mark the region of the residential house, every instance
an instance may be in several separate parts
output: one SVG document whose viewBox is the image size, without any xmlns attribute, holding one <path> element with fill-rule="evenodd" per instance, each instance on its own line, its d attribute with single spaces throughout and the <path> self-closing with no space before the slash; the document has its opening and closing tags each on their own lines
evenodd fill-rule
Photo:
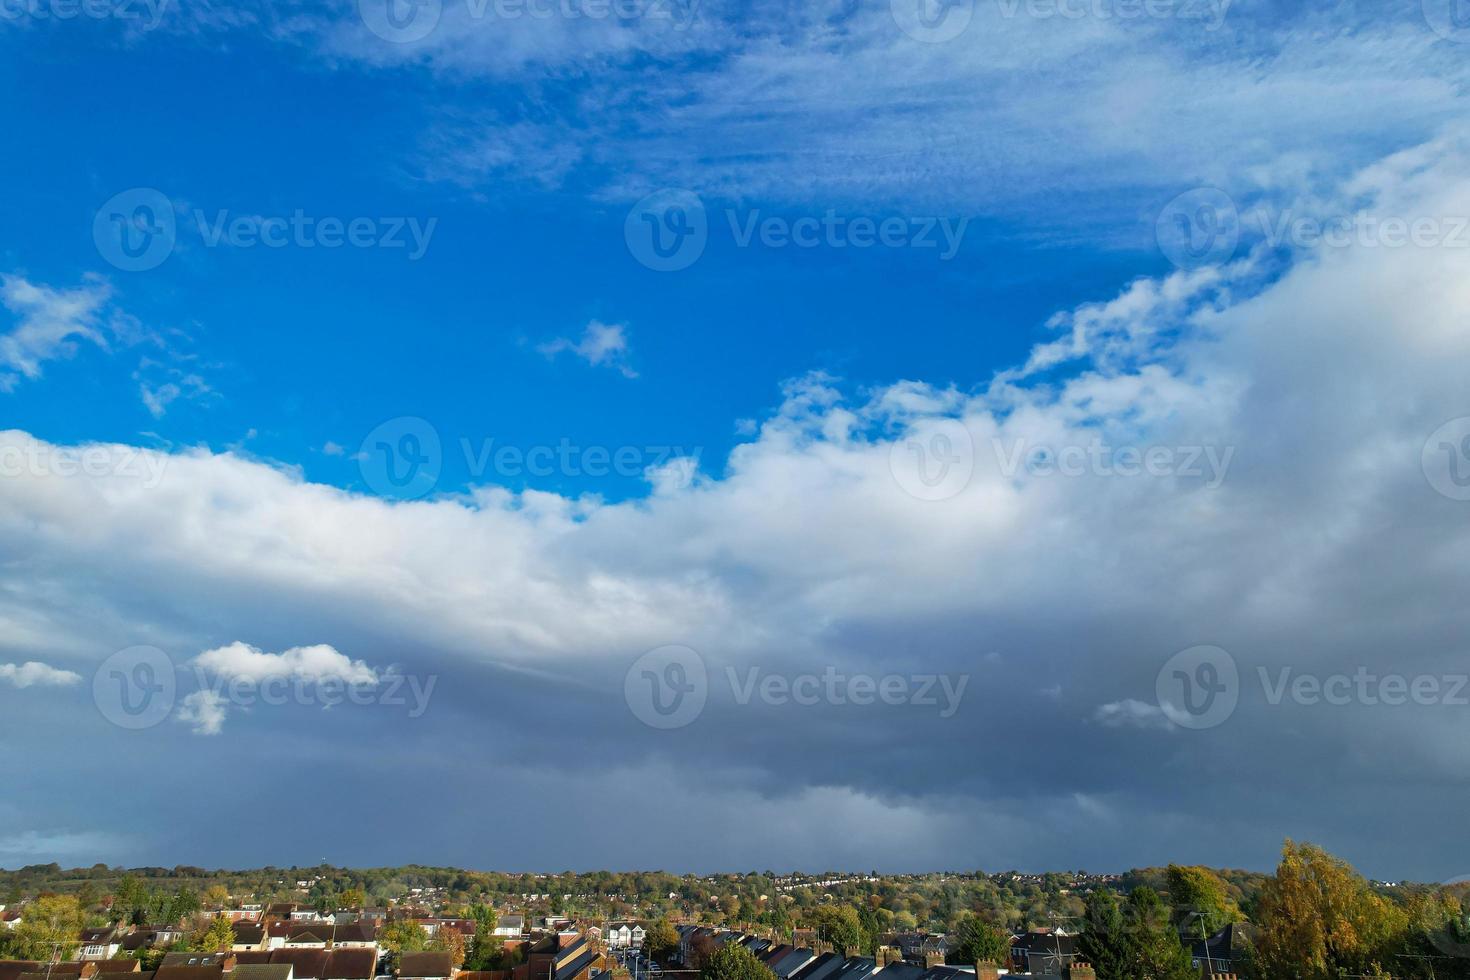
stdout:
<svg viewBox="0 0 1470 980">
<path fill-rule="evenodd" d="M 155 980 L 221 980 L 224 973 L 222 966 L 217 963 L 213 965 L 160 965 L 155 974 Z"/>
<path fill-rule="evenodd" d="M 376 952 L 378 948 L 377 935 L 377 925 L 372 921 L 360 920 L 355 922 L 337 925 L 332 940 L 332 949 L 369 949 Z"/>
<path fill-rule="evenodd" d="M 100 928 L 84 928 L 80 934 L 80 958 L 84 960 L 92 960 L 109 959 L 117 954 L 120 948 L 120 938 L 115 928 L 109 926 Z"/>
<path fill-rule="evenodd" d="M 136 974 L 141 972 L 141 964 L 139 960 L 131 958 L 112 959 L 96 961 L 98 980 L 105 977 L 109 980 L 125 980 L 120 974 Z M 126 980 L 136 980 L 136 978 L 129 976 Z"/>
<path fill-rule="evenodd" d="M 230 976 L 230 980 L 295 980 L 291 964 L 245 964 L 237 966 Z"/>
<path fill-rule="evenodd" d="M 454 967 L 451 954 L 447 952 L 404 952 L 399 956 L 398 974 L 399 980 L 447 980 L 454 975 Z"/>
<path fill-rule="evenodd" d="M 335 927 L 334 923 L 301 924 L 291 923 L 281 948 L 290 949 L 306 949 L 325 950 L 331 944 Z"/>
<path fill-rule="evenodd" d="M 1017 972 L 1028 972 L 1036 974 L 1063 975 L 1065 968 L 1078 958 L 1078 937 L 1057 931 L 1043 929 L 1032 931 L 1014 939 L 1011 946 L 1011 966 Z"/>
<path fill-rule="evenodd" d="M 321 980 L 331 954 L 326 949 L 304 948 L 283 948 L 270 952 L 270 965 L 290 964 L 292 967 L 295 980 Z"/>
<path fill-rule="evenodd" d="M 323 969 L 320 980 L 372 980 L 377 974 L 377 953 L 375 949 L 343 948 L 332 950 Z"/>
<path fill-rule="evenodd" d="M 266 928 L 257 923 L 245 920 L 235 921 L 232 928 L 236 939 L 231 949 L 237 952 L 264 950 L 266 946 Z"/>
<path fill-rule="evenodd" d="M 198 967 L 214 970 L 218 973 L 228 973 L 235 968 L 235 955 L 230 952 L 166 952 L 163 956 L 163 960 L 159 965 L 159 969 L 178 967 Z M 179 980 L 188 980 L 187 977 L 179 977 Z"/>
<path fill-rule="evenodd" d="M 525 931 L 525 920 L 523 915 L 517 914 L 507 914 L 498 918 L 494 931 L 494 935 L 502 937 L 520 937 Z"/>
</svg>

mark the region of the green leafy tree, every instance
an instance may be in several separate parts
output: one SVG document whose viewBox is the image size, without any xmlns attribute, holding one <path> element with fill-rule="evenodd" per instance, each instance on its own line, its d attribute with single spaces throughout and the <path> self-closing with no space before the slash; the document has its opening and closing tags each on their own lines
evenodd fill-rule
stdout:
<svg viewBox="0 0 1470 980">
<path fill-rule="evenodd" d="M 1175 909 L 1176 923 L 1184 931 L 1198 932 L 1202 928 L 1207 935 L 1212 935 L 1230 923 L 1239 921 L 1243 918 L 1238 907 L 1227 895 L 1227 887 L 1217 874 L 1207 868 L 1196 866 L 1182 866 L 1170 864 L 1166 870 L 1167 887 L 1171 903 Z"/>
<path fill-rule="evenodd" d="M 1099 980 L 1129 980 L 1126 972 L 1129 960 L 1126 936 L 1126 921 L 1122 906 L 1116 893 L 1105 889 L 1100 889 L 1090 894 L 1087 900 L 1079 946 L 1083 958 L 1094 966 Z"/>
<path fill-rule="evenodd" d="M 951 964 L 973 966 L 979 963 L 1005 964 L 1009 960 L 1010 935 L 1006 930 L 975 915 L 970 914 L 963 917 L 955 934 L 956 942 L 949 951 L 948 960 Z"/>
<path fill-rule="evenodd" d="M 426 931 L 416 923 L 404 919 L 386 924 L 379 934 L 379 944 L 391 953 L 422 951 L 428 948 L 429 937 Z"/>
<path fill-rule="evenodd" d="M 207 919 L 190 935 L 188 943 L 190 951 L 207 952 L 229 951 L 235 942 L 235 933 L 228 918 L 221 916 Z"/>
<path fill-rule="evenodd" d="M 83 924 L 82 912 L 75 896 L 65 895 L 43 895 L 25 907 L 21 924 L 13 929 L 12 948 L 19 958 L 32 960 L 49 961 L 55 956 L 66 961 L 74 956 L 79 946 L 79 932 Z"/>
<path fill-rule="evenodd" d="M 701 980 L 775 980 L 775 975 L 744 946 L 731 942 L 723 945 L 707 958 L 701 970 Z"/>
<path fill-rule="evenodd" d="M 1126 936 L 1130 980 L 1193 980 L 1195 973 L 1189 956 L 1172 921 L 1169 910 L 1155 891 L 1146 887 L 1138 887 L 1131 892 L 1128 899 L 1129 925 Z"/>
<path fill-rule="evenodd" d="M 190 888 L 180 887 L 169 901 L 165 914 L 170 922 L 176 923 L 181 922 L 194 916 L 200 911 L 201 907 L 199 896 Z"/>
<path fill-rule="evenodd" d="M 673 925 L 666 919 L 658 919 L 647 926 L 645 932 L 644 947 L 650 955 L 657 959 L 664 960 L 679 947 L 679 936 Z"/>
<path fill-rule="evenodd" d="M 853 906 L 842 904 L 831 904 L 817 907 L 808 917 L 808 925 L 815 929 L 821 939 L 832 944 L 835 949 L 844 955 L 856 952 L 863 948 L 864 936 L 858 912 Z"/>
</svg>

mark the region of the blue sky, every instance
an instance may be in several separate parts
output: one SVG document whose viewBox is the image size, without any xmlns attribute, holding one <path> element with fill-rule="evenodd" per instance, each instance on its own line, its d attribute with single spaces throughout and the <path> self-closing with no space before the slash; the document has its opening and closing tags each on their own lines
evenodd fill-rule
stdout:
<svg viewBox="0 0 1470 980">
<path fill-rule="evenodd" d="M 15 0 L 0 21 L 0 162 L 0 462 L 0 691 L 9 756 L 0 859 L 235 864 L 319 860 L 328 842 L 306 834 L 291 853 L 202 829 L 158 835 L 161 790 L 125 800 L 107 822 L 75 796 L 79 780 L 124 785 L 108 765 L 120 735 L 103 704 L 111 655 L 144 646 L 162 651 L 179 691 L 159 724 L 121 733 L 127 752 L 171 761 L 167 783 L 199 778 L 222 753 L 270 773 L 255 793 L 281 802 L 318 789 L 338 862 L 438 861 L 500 867 L 1113 867 L 1181 859 L 1266 868 L 1284 835 L 1319 840 L 1384 877 L 1457 875 L 1432 820 L 1383 840 L 1377 830 L 1404 817 L 1381 801 L 1410 790 L 1447 807 L 1464 803 L 1454 741 L 1466 723 L 1450 706 L 1273 705 L 1266 675 L 1399 669 L 1414 677 L 1454 673 L 1465 505 L 1430 474 L 1463 403 L 1464 31 L 1437 2 L 1307 9 L 1263 3 L 1002 2 L 652 5 L 597 19 L 583 8 L 443 1 L 393 9 L 411 36 L 383 37 L 383 3 L 106 4 L 64 19 L 65 0 Z M 962 704 L 943 718 L 916 705 L 752 704 L 731 678 L 762 674 L 968 677 Z M 289 676 L 309 690 L 354 676 L 380 693 L 402 675 L 437 678 L 431 709 L 235 703 L 209 681 Z M 1232 723 L 1192 731 L 1154 687 L 1175 652 L 1224 648 L 1243 679 Z M 633 703 L 642 655 L 671 647 L 697 651 L 709 703 L 683 734 L 644 725 Z M 406 819 L 417 793 L 443 799 L 423 842 L 385 845 L 374 821 L 344 831 L 340 819 L 386 784 L 405 788 L 380 819 Z M 1165 472 L 1131 479 L 1094 463 L 1063 479 L 1045 466 L 1095 442 L 1166 453 Z M 651 268 L 643 214 L 666 227 L 702 211 L 697 259 Z M 598 779 L 652 789 L 616 816 L 566 803 Z M 428 482 L 385 485 L 377 455 L 433 444 Z M 117 217 L 172 229 L 144 269 L 121 253 Z M 233 797 L 201 795 L 183 806 L 194 827 L 228 827 Z M 941 449 L 964 461 L 953 486 L 903 468 Z M 1244 805 L 1230 815 L 1184 775 L 1204 766 Z M 521 844 L 497 851 L 474 838 L 489 811 Z M 90 445 L 113 461 L 92 475 L 57 462 Z M 1384 218 L 1428 224 L 1408 248 L 1389 243 Z M 710 840 L 656 805 L 677 791 Z M 1325 247 L 1299 221 L 1366 232 Z M 1005 464 L 1016 449 L 1044 449 L 1020 474 Z M 298 214 L 309 230 L 263 245 Z M 505 814 L 504 793 L 536 802 Z"/>
</svg>

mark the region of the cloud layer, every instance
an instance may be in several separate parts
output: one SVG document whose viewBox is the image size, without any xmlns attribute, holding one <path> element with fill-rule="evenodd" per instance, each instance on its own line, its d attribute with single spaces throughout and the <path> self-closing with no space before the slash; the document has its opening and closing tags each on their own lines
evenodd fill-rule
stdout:
<svg viewBox="0 0 1470 980">
<path fill-rule="evenodd" d="M 1117 295 L 1055 316 L 1056 340 L 972 391 L 907 380 L 860 392 L 822 374 L 795 379 L 719 477 L 653 487 L 646 498 L 619 504 L 487 486 L 422 502 L 391 502 L 304 481 L 297 472 L 202 448 L 169 455 L 154 485 L 129 474 L 16 471 L 0 482 L 0 651 L 87 668 L 118 648 L 147 642 L 222 676 L 369 679 L 383 662 L 446 679 L 420 719 L 378 705 L 329 713 L 290 706 L 241 714 L 236 761 L 266 767 L 276 787 L 313 787 L 327 817 L 344 816 L 354 779 L 385 781 L 400 802 L 438 792 L 434 814 L 390 800 L 381 812 L 428 820 L 435 856 L 469 862 L 449 841 L 508 797 L 562 848 L 477 856 L 472 863 L 605 865 L 604 843 L 638 831 L 691 865 L 756 863 L 1025 866 L 1191 860 L 1262 867 L 1285 834 L 1320 840 L 1388 876 L 1444 877 L 1435 861 L 1455 845 L 1438 814 L 1465 806 L 1466 712 L 1451 707 L 1269 704 L 1256 669 L 1449 675 L 1464 668 L 1467 511 L 1427 471 L 1425 441 L 1448 420 L 1468 415 L 1463 369 L 1470 355 L 1470 249 L 1353 244 L 1287 253 L 1259 248 L 1222 267 L 1132 283 Z M 913 705 L 740 703 L 721 679 L 752 666 L 774 673 L 965 674 L 972 680 L 953 718 Z M 1379 217 L 1470 215 L 1470 156 L 1448 137 L 1365 168 L 1317 206 L 1351 202 Z M 1153 695 L 1158 671 L 1174 652 L 1208 642 L 1231 652 L 1244 680 L 1235 716 L 1211 731 L 1173 731 Z M 671 643 L 696 650 L 709 672 L 708 706 L 687 731 L 646 728 L 624 704 L 624 674 L 642 653 Z M 643 800 L 599 810 L 595 830 L 560 804 L 588 790 L 629 784 L 679 795 L 677 814 Z M 199 691 L 180 716 L 198 733 L 220 733 L 224 706 Z M 19 430 L 0 433 L 2 458 L 45 458 L 56 449 Z M 176 751 L 185 726 L 163 725 L 137 737 L 140 751 Z M 23 793 L 45 795 L 44 764 L 0 770 Z M 205 822 L 222 801 L 190 800 L 185 816 Z M 464 742 L 491 748 L 471 759 L 435 755 Z M 69 739 L 111 738 L 102 724 L 80 724 Z M 717 860 L 697 857 L 713 832 L 725 836 Z M 389 844 L 343 829 L 355 846 L 392 850 Z M 142 820 L 158 805 L 145 799 L 126 804 Z"/>
</svg>

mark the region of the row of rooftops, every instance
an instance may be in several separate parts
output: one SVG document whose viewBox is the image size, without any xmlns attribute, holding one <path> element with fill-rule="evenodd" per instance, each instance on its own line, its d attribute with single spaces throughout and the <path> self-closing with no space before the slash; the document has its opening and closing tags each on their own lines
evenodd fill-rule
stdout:
<svg viewBox="0 0 1470 980">
<path fill-rule="evenodd" d="M 922 967 L 903 962 L 882 964 L 872 957 L 846 957 L 834 952 L 817 953 L 813 948 L 782 943 L 736 931 L 688 925 L 678 926 L 681 960 L 687 961 L 691 950 L 701 937 L 718 946 L 733 942 L 748 948 L 780 980 L 864 980 L 881 974 L 880 980 L 954 980 L 962 977 L 966 980 L 975 980 L 973 971 L 947 966 Z"/>
</svg>

